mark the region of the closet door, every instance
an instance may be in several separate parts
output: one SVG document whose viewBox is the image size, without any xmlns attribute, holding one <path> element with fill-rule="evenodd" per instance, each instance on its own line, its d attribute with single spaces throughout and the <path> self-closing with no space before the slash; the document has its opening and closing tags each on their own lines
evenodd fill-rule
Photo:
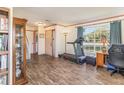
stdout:
<svg viewBox="0 0 124 93">
<path fill-rule="evenodd" d="M 53 56 L 53 51 L 52 53 L 53 49 L 53 44 L 52 40 L 53 42 L 52 30 L 51 31 L 49 30 L 45 32 L 45 48 L 46 46 L 45 53 L 48 55 Z"/>
</svg>

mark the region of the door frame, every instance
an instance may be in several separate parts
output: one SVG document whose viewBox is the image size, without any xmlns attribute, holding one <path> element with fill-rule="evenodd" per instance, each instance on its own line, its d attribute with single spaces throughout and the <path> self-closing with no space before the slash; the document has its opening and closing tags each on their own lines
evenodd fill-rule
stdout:
<svg viewBox="0 0 124 93">
<path fill-rule="evenodd" d="M 30 54 L 36 54 L 38 53 L 34 50 L 36 50 L 36 32 L 37 34 L 38 30 L 26 30 L 26 32 L 30 32 L 33 33 L 33 40 L 32 47 L 33 51 L 32 50 L 33 53 Z M 27 38 L 27 37 L 26 36 L 26 38 Z M 34 52 L 35 51 L 35 53 Z"/>
<path fill-rule="evenodd" d="M 51 31 L 52 32 L 52 56 L 54 56 L 54 46 L 56 45 L 53 45 L 55 43 L 53 42 L 55 39 L 54 35 L 55 33 L 55 29 L 51 29 L 49 30 L 45 30 L 45 47 L 46 45 L 46 31 Z M 46 53 L 46 46 L 45 48 L 45 55 Z"/>
</svg>

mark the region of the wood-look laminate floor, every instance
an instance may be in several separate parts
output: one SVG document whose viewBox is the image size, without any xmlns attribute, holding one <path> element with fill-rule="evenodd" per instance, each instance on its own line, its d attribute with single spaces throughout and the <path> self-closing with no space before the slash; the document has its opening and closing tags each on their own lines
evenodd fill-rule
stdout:
<svg viewBox="0 0 124 93">
<path fill-rule="evenodd" d="M 82 64 L 84 65 L 79 65 L 66 60 L 60 59 L 56 59 L 49 56 L 41 56 L 33 55 L 30 63 L 27 64 L 27 70 L 28 84 L 31 85 L 65 85 L 82 85 L 86 84 L 90 85 L 103 84 L 101 85 L 105 84 L 109 85 L 118 84 L 124 84 L 124 77 L 119 74 L 114 74 L 111 78 L 110 73 L 106 69 L 102 68 L 97 69 L 94 67 L 90 65 Z"/>
</svg>

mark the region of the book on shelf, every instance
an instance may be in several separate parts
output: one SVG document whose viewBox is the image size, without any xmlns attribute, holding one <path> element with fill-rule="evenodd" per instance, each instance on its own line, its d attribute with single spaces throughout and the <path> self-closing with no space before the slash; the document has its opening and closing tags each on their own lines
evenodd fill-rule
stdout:
<svg viewBox="0 0 124 93">
<path fill-rule="evenodd" d="M 1 55 L 0 58 L 0 69 L 6 69 L 8 66 L 8 55 Z"/>
<path fill-rule="evenodd" d="M 7 76 L 0 76 L 0 85 L 6 85 L 7 83 Z"/>
<path fill-rule="evenodd" d="M 0 51 L 7 51 L 8 49 L 8 35 L 4 34 L 0 34 Z"/>
<path fill-rule="evenodd" d="M 6 16 L 2 15 L 0 15 L 0 30 L 5 31 L 9 30 L 8 29 L 8 18 Z"/>
</svg>

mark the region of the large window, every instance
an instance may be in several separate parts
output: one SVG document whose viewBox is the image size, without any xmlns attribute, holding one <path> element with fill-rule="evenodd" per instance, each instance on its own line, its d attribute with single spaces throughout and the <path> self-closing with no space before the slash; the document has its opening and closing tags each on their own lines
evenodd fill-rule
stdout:
<svg viewBox="0 0 124 93">
<path fill-rule="evenodd" d="M 83 28 L 85 29 L 83 34 L 84 40 L 84 51 L 86 55 L 90 55 L 95 56 L 95 55 L 97 51 L 101 51 L 102 49 L 103 43 L 102 45 L 101 39 L 103 36 L 106 37 L 106 38 L 109 43 L 110 39 L 110 24 L 108 23 L 104 24 L 97 24 L 99 25 L 87 26 Z"/>
</svg>

